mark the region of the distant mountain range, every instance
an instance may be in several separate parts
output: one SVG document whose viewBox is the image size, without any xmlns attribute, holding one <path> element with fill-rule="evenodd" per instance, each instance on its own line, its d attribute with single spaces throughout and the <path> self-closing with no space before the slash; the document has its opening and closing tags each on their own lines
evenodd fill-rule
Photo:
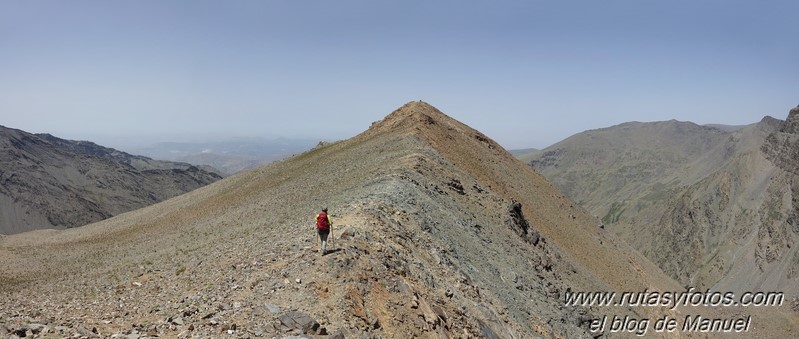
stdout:
<svg viewBox="0 0 799 339">
<path fill-rule="evenodd" d="M 154 160 L 146 157 L 133 155 L 97 145 L 91 142 L 64 140 L 48 134 L 34 134 L 0 126 L 0 233 L 9 234 L 44 228 L 66 228 L 80 226 L 161 201 L 176 196 L 221 179 L 213 169 L 193 166 L 189 164 Z"/>
<path fill-rule="evenodd" d="M 528 162 L 577 202 L 602 220 L 603 225 L 622 237 L 682 284 L 718 290 L 739 289 L 784 291 L 796 295 L 799 291 L 799 157 L 799 108 L 793 108 L 785 121 L 766 116 L 760 122 L 746 126 L 698 125 L 689 122 L 669 121 L 646 123 L 630 123 L 578 133 L 539 152 Z"/>
<path fill-rule="evenodd" d="M 318 144 L 319 140 L 314 141 L 303 139 L 289 139 L 285 138 L 265 139 L 250 138 L 218 142 L 163 142 L 144 147 L 132 149 L 129 151 L 156 159 L 185 162 L 196 165 L 206 165 L 214 167 L 226 175 L 233 174 L 263 165 L 309 149 Z"/>
</svg>

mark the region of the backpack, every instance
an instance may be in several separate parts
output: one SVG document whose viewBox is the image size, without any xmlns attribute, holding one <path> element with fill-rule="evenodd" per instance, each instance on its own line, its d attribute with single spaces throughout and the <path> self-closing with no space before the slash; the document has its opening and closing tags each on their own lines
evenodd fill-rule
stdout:
<svg viewBox="0 0 799 339">
<path fill-rule="evenodd" d="M 316 222 L 317 228 L 321 230 L 325 230 L 329 229 L 330 223 L 329 225 L 329 220 L 327 214 L 323 212 L 322 212 L 317 215 Z"/>
</svg>

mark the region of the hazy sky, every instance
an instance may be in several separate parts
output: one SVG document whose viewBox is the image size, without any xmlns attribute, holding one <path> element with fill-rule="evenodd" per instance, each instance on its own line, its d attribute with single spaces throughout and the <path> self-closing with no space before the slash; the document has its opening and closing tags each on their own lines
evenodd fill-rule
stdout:
<svg viewBox="0 0 799 339">
<path fill-rule="evenodd" d="M 115 138 L 149 140 L 246 136 L 340 139 L 355 135 L 406 102 L 422 99 L 510 148 L 544 147 L 580 131 L 631 121 L 688 120 L 700 123 L 748 124 L 768 114 L 784 120 L 789 109 L 799 104 L 799 1 L 668 1 L 640 0 L 618 1 L 309 1 L 62 1 L 0 0 L 0 125 L 65 137 L 110 143 Z"/>
</svg>

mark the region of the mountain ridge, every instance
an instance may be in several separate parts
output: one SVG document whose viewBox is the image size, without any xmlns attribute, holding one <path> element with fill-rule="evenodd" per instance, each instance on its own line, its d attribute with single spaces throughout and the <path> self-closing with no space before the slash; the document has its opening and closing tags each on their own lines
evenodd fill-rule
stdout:
<svg viewBox="0 0 799 339">
<path fill-rule="evenodd" d="M 672 132 L 663 134 L 653 133 L 655 123 L 647 125 L 621 125 L 602 130 L 605 134 L 589 131 L 573 136 L 544 151 L 544 155 L 530 163 L 594 214 L 602 217 L 605 225 L 655 262 L 667 273 L 684 284 L 706 288 L 738 290 L 780 290 L 792 295 L 797 293 L 793 280 L 799 271 L 797 255 L 791 246 L 799 232 L 791 231 L 796 219 L 796 206 L 790 202 L 797 193 L 792 177 L 798 156 L 794 150 L 798 147 L 794 134 L 784 132 L 794 125 L 766 115 L 760 122 L 732 131 L 720 130 L 716 131 L 693 127 L 680 134 L 678 126 L 672 123 Z M 590 134 L 595 134 L 594 144 L 613 145 L 598 153 L 586 152 L 592 145 L 574 143 L 575 140 L 590 140 Z M 785 121 L 794 121 L 799 111 L 793 108 Z M 639 126 L 629 131 L 620 130 L 619 126 Z M 589 161 L 593 158 L 613 160 L 604 162 Z"/>
<path fill-rule="evenodd" d="M 0 258 L 9 263 L 12 280 L 0 284 L 10 296 L 1 309 L 14 309 L 18 315 L 0 312 L 0 319 L 22 322 L 44 321 L 32 315 L 36 308 L 52 326 L 66 326 L 65 334 L 80 324 L 104 334 L 150 333 L 171 336 L 182 334 L 213 336 L 226 333 L 275 336 L 299 330 L 283 329 L 287 310 L 305 312 L 329 332 L 349 336 L 422 337 L 472 337 L 587 336 L 587 324 L 605 310 L 586 307 L 563 307 L 562 294 L 569 290 L 641 290 L 653 286 L 667 291 L 680 288 L 643 257 L 598 229 L 595 222 L 533 171 L 487 137 L 424 103 L 409 103 L 354 138 L 321 146 L 270 165 L 235 175 L 167 201 L 81 228 L 21 234 L 0 239 Z M 316 250 L 310 219 L 322 205 L 330 207 L 334 227 L 330 254 L 322 258 Z M 617 311 L 650 317 L 662 311 L 651 309 Z M 40 246 L 70 250 L 59 254 L 37 251 Z M 59 305 L 65 312 L 30 305 Z M 90 310 L 82 307 L 89 299 L 98 304 Z M 538 196 L 523 193 L 527 188 L 537 188 Z M 263 311 L 270 304 L 280 312 Z"/>
<path fill-rule="evenodd" d="M 683 288 L 640 254 L 597 225 L 598 221 L 575 205 L 534 170 L 517 161 L 481 133 L 450 118 L 426 103 L 410 102 L 353 138 L 328 144 L 254 170 L 240 173 L 164 202 L 83 227 L 61 231 L 40 231 L 0 238 L 0 259 L 9 264 L 0 286 L 9 298 L 0 301 L 0 330 L 16 331 L 42 324 L 61 336 L 71 336 L 84 328 L 102 335 L 283 337 L 290 336 L 467 338 L 471 337 L 506 338 L 549 337 L 590 338 L 589 324 L 607 314 L 652 319 L 663 316 L 680 317 L 698 312 L 709 317 L 732 317 L 741 309 L 565 306 L 564 294 L 577 291 L 679 291 Z M 324 206 L 329 208 L 334 227 L 328 255 L 319 255 L 312 217 Z M 759 313 L 754 316 L 753 334 L 790 333 L 791 327 L 774 330 L 772 324 L 784 325 L 783 319 Z M 605 330 L 604 337 L 628 337 Z"/>
<path fill-rule="evenodd" d="M 183 163 L 157 161 L 144 157 L 132 155 L 86 141 L 71 141 L 58 138 L 48 134 L 34 134 L 0 126 L 0 138 L 2 165 L 0 169 L 0 233 L 15 233 L 33 229 L 53 227 L 75 227 L 99 220 L 183 193 L 222 178 L 213 172 Z"/>
</svg>

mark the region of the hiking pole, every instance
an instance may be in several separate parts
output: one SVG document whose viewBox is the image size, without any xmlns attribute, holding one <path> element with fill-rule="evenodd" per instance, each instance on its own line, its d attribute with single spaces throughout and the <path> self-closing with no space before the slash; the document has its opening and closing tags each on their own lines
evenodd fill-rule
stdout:
<svg viewBox="0 0 799 339">
<path fill-rule="evenodd" d="M 314 246 L 319 248 L 321 249 L 320 239 L 320 235 L 318 233 L 319 229 L 315 226 L 314 225 L 312 235 Z"/>
</svg>

